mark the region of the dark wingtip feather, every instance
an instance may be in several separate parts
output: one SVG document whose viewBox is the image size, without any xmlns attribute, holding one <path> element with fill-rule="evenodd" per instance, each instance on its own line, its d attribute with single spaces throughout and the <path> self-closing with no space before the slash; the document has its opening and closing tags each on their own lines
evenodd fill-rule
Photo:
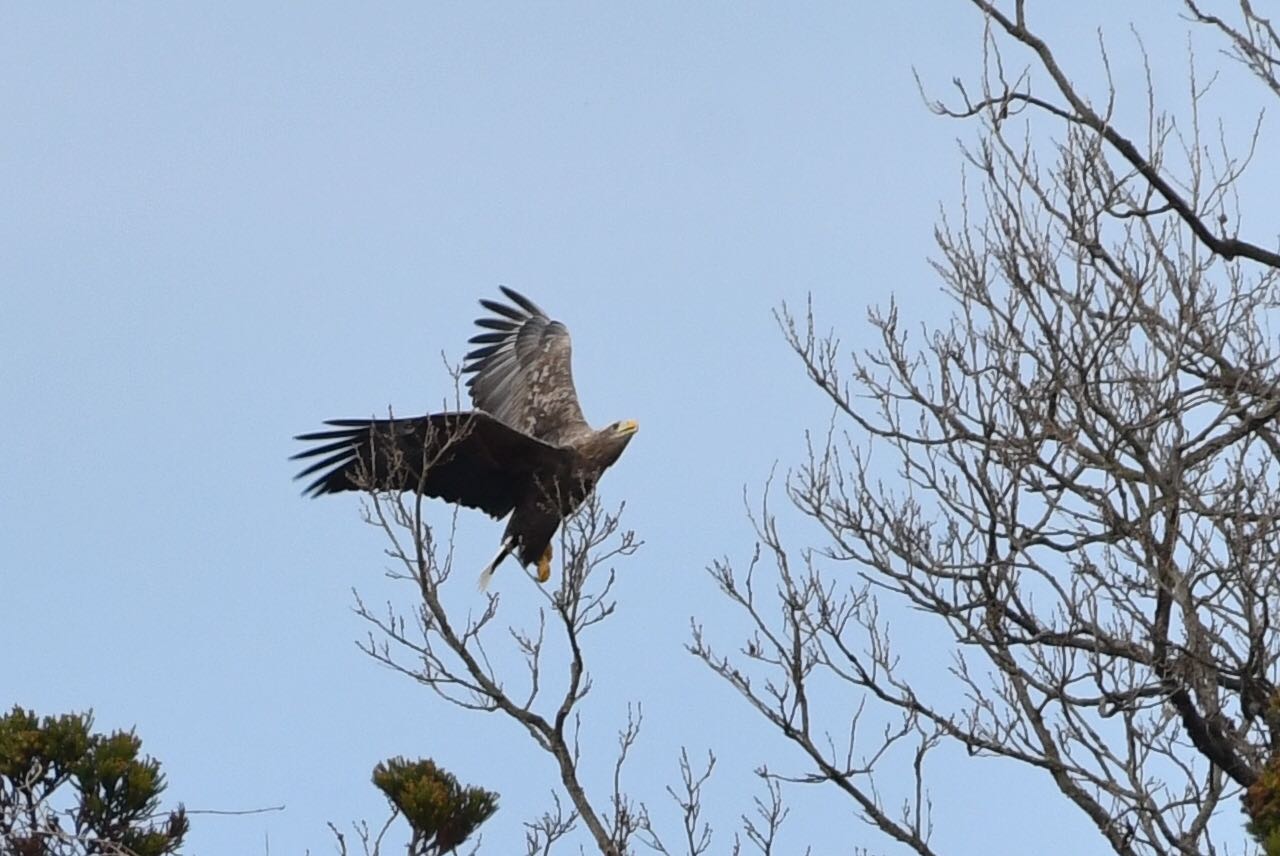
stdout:
<svg viewBox="0 0 1280 856">
<path fill-rule="evenodd" d="M 335 454 L 315 462 L 298 473 L 295 478 L 303 478 L 321 470 L 327 470 L 346 463 L 356 457 L 351 449 L 344 447 Z M 326 473 L 325 478 L 330 474 Z"/>
<path fill-rule="evenodd" d="M 353 441 L 363 433 L 373 427 L 369 419 L 339 419 L 337 420 L 326 420 L 324 424 L 340 430 L 335 430 L 312 432 L 295 436 L 293 439 L 304 442 L 312 442 L 324 440 L 347 439 Z"/>
<path fill-rule="evenodd" d="M 305 487 L 302 492 L 303 496 L 314 499 L 331 492 L 328 489 L 327 476 L 322 476 L 315 480 Z"/>
<path fill-rule="evenodd" d="M 375 423 L 371 420 L 367 419 L 342 419 L 326 420 L 324 424 L 337 427 L 346 427 L 348 428 L 355 427 L 368 429 L 373 428 Z"/>
<path fill-rule="evenodd" d="M 479 302 L 483 308 L 500 315 L 518 322 L 522 322 L 528 318 L 526 314 L 504 304 L 499 303 L 495 301 L 482 298 Z"/>
<path fill-rule="evenodd" d="M 469 361 L 474 360 L 482 360 L 491 355 L 500 349 L 501 345 L 488 345 L 484 347 L 476 349 L 466 354 L 464 359 Z"/>
<path fill-rule="evenodd" d="M 342 438 L 350 438 L 354 439 L 355 434 L 347 429 L 337 431 L 332 431 L 314 432 L 295 436 L 293 439 L 304 442 L 312 442 Z"/>
<path fill-rule="evenodd" d="M 357 442 L 354 437 L 343 435 L 333 442 L 309 448 L 291 456 L 289 460 L 298 460 L 328 454 L 342 450 L 354 450 Z M 324 440 L 333 438 L 320 438 Z"/>
<path fill-rule="evenodd" d="M 510 334 L 506 332 L 494 332 L 478 334 L 470 338 L 468 342 L 472 344 L 479 344 L 498 343 L 503 342 L 511 338 Z"/>
<path fill-rule="evenodd" d="M 502 319 L 490 318 L 477 318 L 474 322 L 478 327 L 507 332 L 518 330 L 519 324 L 514 321 Z"/>
<path fill-rule="evenodd" d="M 533 302 L 514 290 L 504 285 L 499 287 L 501 291 L 511 300 L 526 311 L 533 315 L 547 317 L 545 312 Z"/>
</svg>

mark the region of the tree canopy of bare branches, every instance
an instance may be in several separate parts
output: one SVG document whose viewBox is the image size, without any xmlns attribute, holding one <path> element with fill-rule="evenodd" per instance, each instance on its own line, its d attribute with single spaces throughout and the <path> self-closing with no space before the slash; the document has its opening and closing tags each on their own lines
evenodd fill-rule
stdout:
<svg viewBox="0 0 1280 856">
<path fill-rule="evenodd" d="M 857 815 L 916 853 L 935 854 L 927 771 L 930 754 L 944 744 L 1023 766 L 1043 776 L 1116 853 L 1209 853 L 1238 848 L 1237 796 L 1244 796 L 1251 830 L 1269 852 L 1278 852 L 1275 749 L 1280 743 L 1276 612 L 1280 605 L 1280 375 L 1273 321 L 1280 298 L 1280 260 L 1274 223 L 1245 224 L 1239 195 L 1259 132 L 1232 145 L 1209 132 L 1214 90 L 1191 69 L 1189 104 L 1160 109 L 1150 75 L 1143 110 L 1122 109 L 1114 86 L 1099 97 L 1077 88 L 1027 2 L 971 2 L 986 24 L 981 78 L 930 104 L 937 114 L 980 125 L 976 141 L 965 146 L 965 201 L 937 224 L 934 269 L 954 310 L 948 323 L 915 335 L 896 305 L 869 313 L 876 344 L 852 350 L 819 326 L 813 308 L 779 310 L 780 327 L 811 380 L 835 407 L 831 431 L 810 441 L 807 459 L 786 479 L 785 494 L 826 536 L 812 548 L 789 547 L 767 502 L 753 516 L 761 544 L 747 568 L 719 561 L 711 573 L 755 628 L 738 653 L 724 654 L 700 627 L 691 648 L 806 756 L 812 771 L 800 780 L 829 783 L 847 794 Z M 1222 15 L 1187 0 L 1186 20 L 1226 41 L 1224 51 L 1276 97 L 1280 37 L 1247 0 Z M 950 686 L 923 681 L 896 652 L 882 613 L 891 603 L 950 639 Z M 814 686 L 835 681 L 857 689 L 865 704 L 848 713 L 840 741 L 819 723 Z M 913 770 L 915 784 L 898 810 L 888 807 L 876 781 L 889 763 Z M 1100 38 L 1099 63 L 1110 76 L 1109 44 Z M 1136 31 L 1125 48 L 1148 57 Z M 890 725 L 867 728 L 868 709 Z"/>
<path fill-rule="evenodd" d="M 634 554 L 641 542 L 621 524 L 622 506 L 610 512 L 594 494 L 560 529 L 560 571 L 554 588 L 532 587 L 544 601 L 531 625 L 527 616 L 505 624 L 500 594 L 485 593 L 481 609 L 463 614 L 461 596 L 476 596 L 469 585 L 459 596 L 453 583 L 454 559 L 453 530 L 427 521 L 423 494 L 384 492 L 373 479 L 363 478 L 365 519 L 385 536 L 389 578 L 412 587 L 414 596 L 408 609 L 393 602 L 375 609 L 356 591 L 356 613 L 370 628 L 360 647 L 370 657 L 426 687 L 447 703 L 470 711 L 499 714 L 520 727 L 555 764 L 559 788 L 550 795 L 550 807 L 537 817 L 524 821 L 526 854 L 550 854 L 572 845 L 572 834 L 583 828 L 598 851 L 609 856 L 646 851 L 694 856 L 712 852 L 713 829 L 702 816 L 702 793 L 717 763 L 713 752 L 701 764 L 682 752 L 677 765 L 681 784 L 662 793 L 676 808 L 682 826 L 677 832 L 660 833 L 645 802 L 630 795 L 623 783 L 625 766 L 640 736 L 644 713 L 640 700 L 628 708 L 611 751 L 601 750 L 602 715 L 583 716 L 581 707 L 593 688 L 587 642 L 596 628 L 616 613 L 614 563 Z M 411 765 L 397 759 L 379 767 L 374 780 L 413 827 L 410 854 L 450 853 L 465 840 L 478 853 L 482 844 L 467 837 L 493 811 L 497 796 L 481 791 L 473 800 L 454 795 L 443 804 L 474 808 L 460 823 L 440 822 L 434 801 L 429 803 L 416 823 L 412 811 L 418 776 L 388 776 L 387 772 L 423 769 L 433 781 L 441 775 L 429 761 Z M 778 833 L 788 812 L 775 782 L 751 812 L 744 813 L 730 853 L 776 854 Z M 354 843 L 370 856 L 382 853 L 389 823 L 378 831 L 356 823 Z M 611 788 L 604 792 L 588 790 L 586 771 L 607 766 Z M 425 478 L 433 462 L 430 442 L 422 462 L 390 461 Z M 332 826 L 342 854 L 349 852 L 346 836 Z"/>
</svg>

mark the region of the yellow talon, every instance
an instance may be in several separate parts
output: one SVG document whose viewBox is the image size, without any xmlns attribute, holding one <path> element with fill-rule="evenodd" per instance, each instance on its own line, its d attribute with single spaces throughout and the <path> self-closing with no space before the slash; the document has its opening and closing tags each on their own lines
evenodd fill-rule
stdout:
<svg viewBox="0 0 1280 856">
<path fill-rule="evenodd" d="M 540 583 L 545 583 L 549 580 L 551 571 L 550 566 L 552 558 L 552 548 L 549 543 L 545 549 L 537 564 L 537 578 Z"/>
</svg>

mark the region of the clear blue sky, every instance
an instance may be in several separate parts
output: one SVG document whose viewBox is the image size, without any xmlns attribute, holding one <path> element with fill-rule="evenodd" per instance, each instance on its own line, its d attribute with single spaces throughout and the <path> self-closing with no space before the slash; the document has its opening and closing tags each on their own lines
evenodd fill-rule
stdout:
<svg viewBox="0 0 1280 856">
<path fill-rule="evenodd" d="M 304 501 L 291 479 L 292 436 L 332 417 L 432 410 L 453 390 L 440 355 L 459 360 L 480 299 L 505 283 L 530 295 L 573 331 L 578 385 L 589 421 L 637 418 L 642 430 L 602 488 L 647 543 L 619 567 L 621 607 L 589 653 L 598 688 L 588 702 L 588 779 L 600 801 L 627 702 L 643 701 L 647 720 L 626 783 L 673 830 L 662 786 L 675 780 L 679 746 L 721 755 L 706 808 L 724 853 L 739 814 L 749 809 L 757 764 L 800 773 L 804 765 L 683 650 L 691 615 L 727 646 L 740 628 L 702 569 L 712 558 L 750 554 L 741 491 L 802 460 L 805 429 L 823 426 L 829 412 L 782 344 L 770 309 L 812 295 L 821 317 L 852 346 L 868 334 L 863 309 L 897 295 L 916 319 L 943 317 L 928 259 L 937 207 L 958 200 L 961 126 L 930 116 L 917 96 L 912 66 L 937 94 L 979 69 L 981 21 L 966 2 L 868 4 L 7 4 L 0 13 L 0 407 L 7 436 L 0 548 L 0 701 L 51 713 L 93 707 L 102 728 L 134 726 L 168 771 L 170 797 L 194 808 L 227 810 L 286 804 L 283 814 L 196 818 L 188 850 L 196 854 L 330 852 L 326 823 L 385 817 L 368 772 L 387 755 L 432 755 L 464 779 L 502 793 L 484 853 L 522 853 L 522 824 L 546 807 L 555 769 L 511 722 L 457 711 L 358 653 L 350 589 L 407 604 L 408 593 L 382 581 L 382 542 L 360 522 L 354 497 Z M 1091 852 L 1098 843 L 1082 817 L 1055 807 L 1047 784 L 1010 766 L 942 752 L 935 767 L 936 842 L 946 853 Z M 794 787 L 787 841 L 820 854 L 894 848 L 859 822 L 834 792 Z M 1058 20 L 1032 7 L 1081 81 L 1096 82 L 1095 24 L 1125 45 L 1128 21 L 1095 1 Z M 458 562 L 478 570 L 493 551 L 501 526 L 472 512 L 464 516 Z M 1177 73 L 1185 56 L 1186 26 L 1168 14 L 1144 31 Z M 496 581 L 513 620 L 526 620 L 536 601 L 526 579 L 504 571 Z M 1006 831 L 997 843 L 986 838 L 997 814 Z"/>
</svg>

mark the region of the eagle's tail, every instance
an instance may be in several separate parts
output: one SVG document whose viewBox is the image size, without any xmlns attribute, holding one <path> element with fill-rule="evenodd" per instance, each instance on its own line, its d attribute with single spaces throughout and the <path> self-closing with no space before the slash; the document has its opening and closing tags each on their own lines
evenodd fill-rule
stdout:
<svg viewBox="0 0 1280 856">
<path fill-rule="evenodd" d="M 481 592 L 486 591 L 490 581 L 497 567 L 511 552 L 515 544 L 514 536 L 508 536 L 503 539 L 499 551 L 493 559 L 484 569 L 481 573 L 478 582 L 478 588 Z"/>
</svg>

